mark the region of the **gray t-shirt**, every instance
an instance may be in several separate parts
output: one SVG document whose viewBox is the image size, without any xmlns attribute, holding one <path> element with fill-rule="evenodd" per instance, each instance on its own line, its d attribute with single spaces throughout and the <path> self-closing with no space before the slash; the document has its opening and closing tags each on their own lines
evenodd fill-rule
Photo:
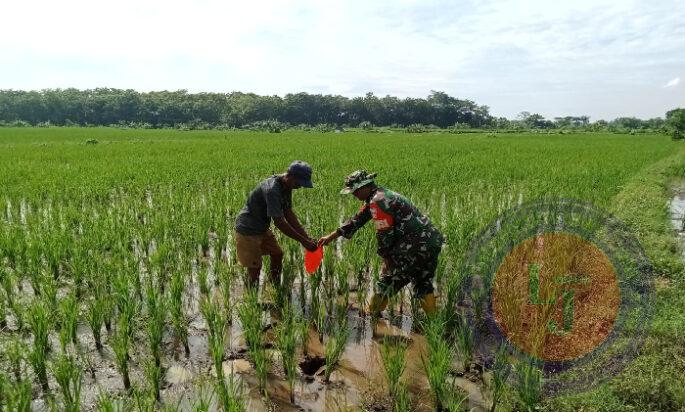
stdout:
<svg viewBox="0 0 685 412">
<path fill-rule="evenodd" d="M 239 213 L 236 220 L 236 231 L 241 234 L 246 235 L 257 235 L 262 234 L 268 230 L 272 219 L 284 216 L 284 211 L 292 208 L 292 191 L 285 186 L 281 180 L 281 176 L 277 175 L 273 175 L 259 183 L 252 191 L 249 195 L 246 204 Z"/>
</svg>

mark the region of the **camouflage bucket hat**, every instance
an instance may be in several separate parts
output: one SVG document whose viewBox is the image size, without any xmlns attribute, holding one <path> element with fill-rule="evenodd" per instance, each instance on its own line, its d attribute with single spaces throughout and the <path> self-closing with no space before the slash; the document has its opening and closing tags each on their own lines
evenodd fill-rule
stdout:
<svg viewBox="0 0 685 412">
<path fill-rule="evenodd" d="M 358 170 L 346 177 L 344 187 L 340 193 L 343 194 L 347 194 L 351 193 L 360 188 L 368 184 L 373 182 L 377 174 L 373 173 L 369 174 L 366 170 Z"/>
</svg>

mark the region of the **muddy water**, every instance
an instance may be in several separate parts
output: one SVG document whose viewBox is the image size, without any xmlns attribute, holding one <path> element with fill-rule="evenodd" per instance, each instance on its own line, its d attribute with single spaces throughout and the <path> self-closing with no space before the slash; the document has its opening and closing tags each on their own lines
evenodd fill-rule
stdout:
<svg viewBox="0 0 685 412">
<path fill-rule="evenodd" d="M 394 317 L 392 322 L 380 319 L 374 334 L 368 317 L 361 316 L 354 304 L 348 310 L 349 339 L 338 366 L 331 376 L 330 382 L 324 384 L 323 367 L 306 374 L 300 370 L 294 388 L 294 403 L 290 403 L 290 391 L 281 367 L 278 351 L 270 350 L 273 362 L 267 385 L 269 399 L 265 400 L 257 388 L 257 380 L 254 370 L 245 353 L 245 345 L 239 323 L 236 319 L 227 333 L 227 360 L 223 363 L 226 376 L 232 375 L 244 385 L 249 411 L 268 411 L 272 410 L 295 411 L 357 410 L 360 404 L 372 405 L 377 410 L 390 410 L 391 401 L 388 396 L 380 350 L 384 337 L 407 343 L 406 368 L 402 379 L 407 382 L 416 411 L 433 411 L 430 388 L 423 369 L 422 358 L 426 354 L 425 338 L 411 331 L 411 318 L 403 315 Z M 162 396 L 168 399 L 185 398 L 181 405 L 192 405 L 189 400 L 194 398 L 201 376 L 212 376 L 213 372 L 207 346 L 206 327 L 201 315 L 191 317 L 190 340 L 191 357 L 186 360 L 181 353 L 180 358 L 173 362 L 167 371 L 165 389 Z M 481 392 L 482 382 L 473 382 L 465 378 L 452 377 L 455 384 L 463 389 L 468 399 L 464 405 L 467 409 L 478 411 L 486 410 L 488 405 Z M 324 346 L 319 340 L 317 331 L 310 329 L 307 347 L 307 358 L 324 358 Z M 300 362 L 304 359 L 303 353 L 298 353 Z M 455 361 L 454 370 L 460 370 Z M 266 336 L 272 337 L 270 330 Z M 181 347 L 176 353 L 182 352 Z"/>
<path fill-rule="evenodd" d="M 268 377 L 268 401 L 258 390 L 255 372 L 245 353 L 245 345 L 240 324 L 235 313 L 231 325 L 226 332 L 226 355 L 223 367 L 226 376 L 232 376 L 243 385 L 248 411 L 299 411 L 358 410 L 360 404 L 369 405 L 372 410 L 391 410 L 391 400 L 388 396 L 380 350 L 384 336 L 407 342 L 406 367 L 403 379 L 408 385 L 415 411 L 433 411 L 430 388 L 423 369 L 422 358 L 426 352 L 426 344 L 422 336 L 412 332 L 412 319 L 405 315 L 394 316 L 392 321 L 381 318 L 374 333 L 368 317 L 363 317 L 353 303 L 348 310 L 348 323 L 351 330 L 349 340 L 336 371 L 331 375 L 330 382 L 325 383 L 322 368 L 309 375 L 300 372 L 295 382 L 294 403 L 290 402 L 290 390 L 281 367 L 278 351 L 269 350 L 274 361 Z M 176 343 L 169 327 L 163 341 L 163 380 L 161 395 L 167 405 L 179 405 L 180 410 L 189 411 L 200 394 L 208 388 L 214 374 L 207 344 L 207 327 L 199 311 L 199 293 L 195 272 L 184 307 L 189 319 L 189 338 L 190 356 L 186 358 L 182 346 Z M 103 353 L 96 350 L 90 329 L 85 325 L 79 325 L 80 359 L 84 361 L 82 396 L 83 410 L 96 410 L 97 397 L 101 392 L 122 396 L 124 392 L 121 377 L 116 369 L 108 334 L 103 330 Z M 144 330 L 137 330 L 131 350 L 130 375 L 133 387 L 144 388 L 146 384 L 141 365 L 149 356 Z M 464 405 L 465 409 L 479 411 L 487 410 L 488 403 L 481 393 L 482 381 L 451 376 L 457 386 L 461 387 L 468 398 Z M 324 347 L 315 331 L 310 329 L 307 348 L 308 356 L 324 358 Z M 44 401 L 38 398 L 33 405 L 35 410 L 47 410 Z M 235 297 L 240 296 L 240 287 L 235 287 Z M 51 388 L 58 390 L 56 382 L 50 381 Z M 52 342 L 55 349 L 59 346 L 56 339 Z M 298 353 L 299 361 L 303 360 L 303 353 Z M 267 313 L 267 322 L 274 326 Z M 460 370 L 455 361 L 454 370 Z M 271 330 L 266 335 L 273 338 Z M 298 290 L 297 283 L 293 289 Z"/>
</svg>

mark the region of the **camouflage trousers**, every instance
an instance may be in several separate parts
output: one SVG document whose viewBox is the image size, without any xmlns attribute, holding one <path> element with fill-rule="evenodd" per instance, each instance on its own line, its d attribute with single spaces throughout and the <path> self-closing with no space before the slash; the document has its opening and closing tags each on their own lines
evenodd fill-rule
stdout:
<svg viewBox="0 0 685 412">
<path fill-rule="evenodd" d="M 422 299 L 425 295 L 433 292 L 433 280 L 437 266 L 441 248 L 433 246 L 417 245 L 418 247 L 405 253 L 396 255 L 392 255 L 385 259 L 386 264 L 379 280 L 376 285 L 376 293 L 389 297 L 395 294 L 405 286 L 410 283 L 412 284 L 414 295 L 417 299 Z"/>
</svg>

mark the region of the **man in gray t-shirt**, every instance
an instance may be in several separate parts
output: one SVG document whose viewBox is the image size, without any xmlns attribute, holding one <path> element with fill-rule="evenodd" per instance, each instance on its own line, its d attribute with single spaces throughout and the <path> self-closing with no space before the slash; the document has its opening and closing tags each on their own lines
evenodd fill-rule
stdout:
<svg viewBox="0 0 685 412">
<path fill-rule="evenodd" d="M 249 195 L 245 205 L 237 216 L 235 231 L 237 256 L 240 264 L 247 268 L 249 277 L 249 284 L 253 286 L 258 285 L 259 277 L 262 265 L 262 256 L 268 255 L 270 259 L 270 274 L 273 282 L 279 283 L 282 266 L 283 253 L 270 229 L 271 219 L 278 229 L 286 235 L 296 240 L 309 250 L 313 251 L 317 249 L 316 241 L 310 237 L 300 223 L 292 208 L 292 190 L 304 187 L 309 188 L 314 187 L 311 181 L 312 169 L 306 162 L 294 161 L 289 167 L 286 173 L 269 177 L 258 184 Z"/>
</svg>

